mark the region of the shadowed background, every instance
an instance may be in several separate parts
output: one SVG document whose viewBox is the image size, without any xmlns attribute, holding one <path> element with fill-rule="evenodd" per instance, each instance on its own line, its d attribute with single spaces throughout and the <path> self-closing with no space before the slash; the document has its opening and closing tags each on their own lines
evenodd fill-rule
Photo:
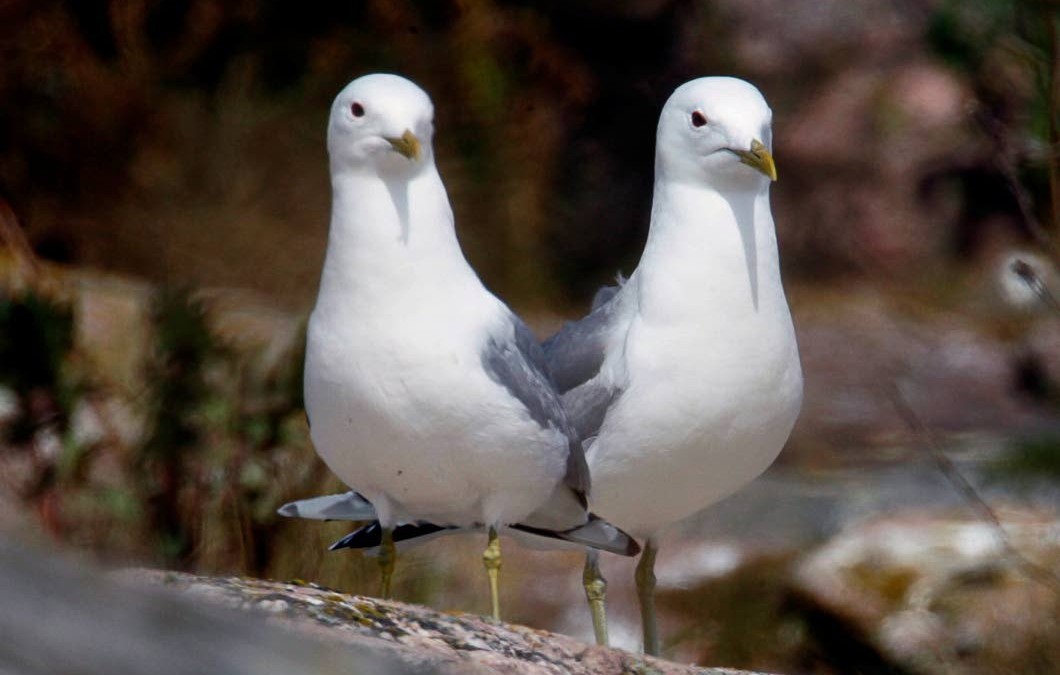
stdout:
<svg viewBox="0 0 1060 675">
<path fill-rule="evenodd" d="M 819 672 L 909 664 L 873 641 L 874 620 L 838 611 L 790 579 L 802 553 L 847 527 L 904 506 L 957 515 L 963 507 L 925 454 L 925 439 L 894 406 L 892 383 L 990 499 L 1055 523 L 1060 335 L 1056 314 L 1009 302 L 998 281 L 1011 250 L 1037 250 L 1049 282 L 1056 224 L 1057 16 L 1053 2 L 924 0 L 789 2 L 776 0 L 498 1 L 297 3 L 278 0 L 157 0 L 42 2 L 0 1 L 0 503 L 5 531 L 30 532 L 92 552 L 107 562 L 140 562 L 194 570 L 309 578 L 349 590 L 374 592 L 375 565 L 356 556 L 322 552 L 347 526 L 280 522 L 272 512 L 283 501 L 341 488 L 311 452 L 301 412 L 301 341 L 325 249 L 330 195 L 324 137 L 331 98 L 353 77 L 378 70 L 403 74 L 427 89 L 436 106 L 436 153 L 465 252 L 488 286 L 545 334 L 584 309 L 595 288 L 634 267 L 647 232 L 657 114 L 675 86 L 697 76 L 729 73 L 755 82 L 773 106 L 779 179 L 772 191 L 782 260 L 807 375 L 806 409 L 777 471 L 673 536 L 704 544 L 677 549 L 670 566 L 671 655 L 715 664 Z M 589 635 L 577 581 L 577 556 L 527 556 L 505 568 L 513 619 Z M 433 542 L 399 562 L 399 596 L 443 607 L 482 609 L 477 542 Z M 615 562 L 609 572 L 620 618 L 632 621 L 629 569 Z M 902 574 L 873 591 L 898 604 L 914 582 Z"/>
<path fill-rule="evenodd" d="M 314 3 L 99 0 L 73 3 L 5 2 L 2 27 L 0 182 L 37 252 L 46 258 L 133 273 L 160 282 L 251 287 L 303 309 L 313 297 L 325 241 L 329 194 L 323 135 L 331 98 L 349 79 L 369 71 L 399 72 L 422 84 L 436 101 L 439 165 L 450 189 L 465 250 L 490 286 L 517 305 L 549 307 L 582 299 L 619 269 L 632 267 L 646 232 L 658 111 L 677 83 L 706 74 L 732 74 L 755 81 L 774 106 L 781 179 L 775 190 L 785 270 L 791 279 L 834 279 L 839 275 L 923 277 L 931 267 L 967 260 L 994 236 L 1020 237 L 1027 228 L 1002 163 L 1009 162 L 1031 199 L 1032 217 L 1047 220 L 1046 106 L 1034 58 L 1044 58 L 1045 24 L 1033 3 L 920 1 L 795 3 L 680 0 L 625 3 L 581 2 Z"/>
</svg>

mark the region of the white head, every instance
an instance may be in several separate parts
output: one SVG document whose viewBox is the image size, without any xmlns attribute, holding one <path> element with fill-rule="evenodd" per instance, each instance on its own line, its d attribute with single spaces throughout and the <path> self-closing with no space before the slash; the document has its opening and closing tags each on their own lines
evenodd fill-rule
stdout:
<svg viewBox="0 0 1060 675">
<path fill-rule="evenodd" d="M 355 79 L 338 94 L 333 103 L 328 127 L 327 140 L 332 172 L 368 170 L 387 175 L 410 175 L 433 163 L 431 143 L 433 132 L 433 106 L 429 97 L 418 85 L 404 78 L 389 74 L 370 74 Z"/>
<path fill-rule="evenodd" d="M 690 81 L 677 88 L 666 103 L 660 116 L 657 134 L 656 172 L 669 180 L 705 184 L 721 189 L 763 189 L 777 176 L 772 154 L 772 112 L 758 89 L 743 80 L 729 77 L 706 77 Z"/>
</svg>

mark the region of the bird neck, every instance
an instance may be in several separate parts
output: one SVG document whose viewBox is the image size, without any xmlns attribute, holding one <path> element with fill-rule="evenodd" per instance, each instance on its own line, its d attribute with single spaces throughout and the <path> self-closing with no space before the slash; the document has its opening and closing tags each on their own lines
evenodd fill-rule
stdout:
<svg viewBox="0 0 1060 675">
<path fill-rule="evenodd" d="M 781 283 L 775 230 L 769 203 L 768 186 L 743 191 L 729 190 L 723 193 L 701 185 L 663 181 L 656 181 L 649 236 L 637 274 L 642 311 L 658 314 L 660 321 L 702 316 L 734 318 L 779 310 L 787 317 L 787 307 Z"/>
<path fill-rule="evenodd" d="M 351 295 L 372 293 L 376 291 L 391 293 L 423 283 L 425 279 L 461 278 L 474 275 L 460 250 L 446 191 L 432 162 L 412 176 L 382 176 L 355 171 L 335 172 L 332 177 L 333 201 L 327 251 L 321 280 L 320 299 L 331 297 L 350 299 Z"/>
</svg>

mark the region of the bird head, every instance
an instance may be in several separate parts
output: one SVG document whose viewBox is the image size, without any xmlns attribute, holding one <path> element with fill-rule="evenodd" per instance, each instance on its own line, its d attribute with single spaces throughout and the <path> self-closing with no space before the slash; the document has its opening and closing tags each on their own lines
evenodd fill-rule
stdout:
<svg viewBox="0 0 1060 675">
<path fill-rule="evenodd" d="M 772 135 L 772 112 L 758 89 L 745 81 L 729 77 L 707 77 L 690 81 L 677 88 L 666 103 L 661 114 L 657 134 L 657 171 L 670 180 L 710 185 L 719 189 L 762 189 L 777 178 L 771 147 Z"/>
<path fill-rule="evenodd" d="M 355 79 L 338 94 L 332 106 L 328 129 L 328 150 L 333 170 L 370 170 L 385 174 L 413 174 L 432 161 L 433 106 L 429 97 L 420 87 L 405 78 L 388 74 L 370 74 Z"/>
</svg>

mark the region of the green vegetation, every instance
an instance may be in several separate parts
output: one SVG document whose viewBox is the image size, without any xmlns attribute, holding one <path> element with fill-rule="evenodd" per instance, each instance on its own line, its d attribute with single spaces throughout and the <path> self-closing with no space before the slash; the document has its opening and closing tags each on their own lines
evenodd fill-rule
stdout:
<svg viewBox="0 0 1060 675">
<path fill-rule="evenodd" d="M 1007 453 L 995 462 L 989 472 L 989 479 L 994 480 L 1024 482 L 1045 480 L 1060 484 L 1060 436 L 1047 435 L 1041 437 L 1020 441 Z"/>
<path fill-rule="evenodd" d="M 7 442 L 23 443 L 44 425 L 52 425 L 61 432 L 66 429 L 78 386 L 73 376 L 69 357 L 72 346 L 73 316 L 68 306 L 31 291 L 17 296 L 6 294 L 0 287 L 0 385 L 13 391 L 18 400 L 19 411 L 15 420 L 6 430 Z"/>
<path fill-rule="evenodd" d="M 998 145 L 998 162 L 1012 161 L 1005 153 L 1015 153 L 1010 186 L 1013 190 L 1026 190 L 1025 211 L 1026 225 L 1041 245 L 1060 257 L 1056 241 L 1060 234 L 1060 160 L 1055 149 L 1060 145 L 1058 118 L 1060 114 L 1060 13 L 1055 3 L 1038 0 L 945 0 L 935 12 L 926 38 L 936 53 L 953 67 L 967 74 L 973 83 L 980 108 L 977 115 L 985 133 Z M 974 200 L 974 193 L 965 197 Z"/>
</svg>

